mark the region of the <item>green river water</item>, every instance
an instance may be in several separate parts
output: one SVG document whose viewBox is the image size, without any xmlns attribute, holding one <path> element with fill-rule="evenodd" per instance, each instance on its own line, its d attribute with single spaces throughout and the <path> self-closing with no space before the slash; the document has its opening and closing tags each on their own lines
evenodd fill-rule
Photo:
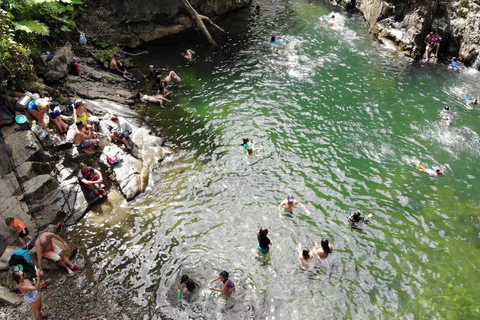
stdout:
<svg viewBox="0 0 480 320">
<path fill-rule="evenodd" d="M 112 301 L 130 300 L 124 314 L 142 315 L 144 319 L 480 319 L 479 193 L 480 110 L 466 108 L 462 99 L 479 91 L 478 71 L 449 72 L 444 65 L 417 63 L 373 41 L 360 14 L 349 15 L 321 2 L 299 0 L 270 6 L 260 17 L 252 17 L 249 9 L 237 12 L 218 22 L 229 31 L 228 36 L 217 35 L 223 50 L 211 48 L 199 34 L 186 42 L 148 48 L 150 54 L 137 57 L 139 63 L 166 66 L 177 71 L 184 81 L 165 110 L 153 105 L 138 108 L 153 119 L 153 127 L 162 128 L 177 153 L 153 173 L 148 191 L 131 203 L 122 203 L 110 210 L 95 210 L 69 232 L 74 241 L 78 242 L 92 283 L 107 287 Z M 297 246 L 310 246 L 327 237 L 336 249 L 327 259 L 300 268 Z M 225 269 L 236 284 L 236 292 L 230 301 L 209 290 L 207 283 Z M 177 298 L 175 288 L 183 272 L 203 285 L 191 301 Z M 310 215 L 297 208 L 293 215 L 277 215 L 277 205 L 291 193 L 309 209 Z M 351 229 L 345 219 L 355 208 L 374 216 L 365 230 Z M 273 244 L 267 256 L 258 253 L 256 235 L 260 227 L 267 227 Z M 447 168 L 446 176 L 433 178 L 416 170 L 415 162 Z M 253 137 L 261 149 L 249 160 L 241 145 L 242 137 Z M 194 64 L 183 65 L 179 52 L 189 47 L 199 54 Z M 282 44 L 276 52 L 270 51 L 268 40 L 273 31 Z M 340 27 L 335 31 L 328 26 L 328 15 L 336 10 Z M 451 106 L 453 122 L 442 120 L 442 108 Z"/>
</svg>

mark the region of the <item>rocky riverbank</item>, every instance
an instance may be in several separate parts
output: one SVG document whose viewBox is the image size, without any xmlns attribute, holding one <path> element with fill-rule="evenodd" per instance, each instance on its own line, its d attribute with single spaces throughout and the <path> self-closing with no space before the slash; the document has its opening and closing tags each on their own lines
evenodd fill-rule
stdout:
<svg viewBox="0 0 480 320">
<path fill-rule="evenodd" d="M 340 0 L 346 8 L 355 8 L 362 12 L 370 27 L 372 34 L 382 42 L 393 42 L 397 49 L 404 52 L 409 56 L 420 59 L 425 49 L 424 39 L 429 32 L 437 32 L 443 37 L 440 49 L 440 54 L 447 57 L 458 56 L 460 60 L 467 64 L 474 64 L 480 52 L 480 30 L 478 22 L 480 21 L 480 4 L 476 0 L 454 1 L 427 0 L 401 1 L 391 0 Z"/>
</svg>

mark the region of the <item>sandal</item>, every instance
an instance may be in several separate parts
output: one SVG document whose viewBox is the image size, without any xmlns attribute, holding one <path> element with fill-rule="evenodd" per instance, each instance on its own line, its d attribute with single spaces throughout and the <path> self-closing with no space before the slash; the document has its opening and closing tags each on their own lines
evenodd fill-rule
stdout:
<svg viewBox="0 0 480 320">
<path fill-rule="evenodd" d="M 74 265 L 73 268 L 70 269 L 74 270 L 83 270 L 83 267 L 76 265 Z"/>
</svg>

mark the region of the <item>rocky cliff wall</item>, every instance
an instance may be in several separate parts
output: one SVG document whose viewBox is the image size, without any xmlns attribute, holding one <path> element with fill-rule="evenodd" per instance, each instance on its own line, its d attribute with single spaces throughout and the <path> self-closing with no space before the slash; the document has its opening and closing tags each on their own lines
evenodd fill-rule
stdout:
<svg viewBox="0 0 480 320">
<path fill-rule="evenodd" d="M 185 31 L 193 27 L 193 23 L 191 17 L 183 7 L 181 0 L 87 0 L 86 9 L 79 22 L 79 27 L 91 37 L 97 37 L 106 39 L 111 42 L 121 44 L 130 47 L 136 47 L 144 43 Z M 192 5 L 199 13 L 207 15 L 212 18 L 249 5 L 253 0 L 191 0 Z"/>
<path fill-rule="evenodd" d="M 480 51 L 480 0 L 474 0 L 448 1 L 442 0 L 343 0 L 344 6 L 354 6 L 363 13 L 370 26 L 372 34 L 381 41 L 393 41 L 399 50 L 404 51 L 407 55 L 417 58 L 421 57 L 425 49 L 424 38 L 430 31 L 437 32 L 443 37 L 440 53 L 446 56 L 459 56 L 460 60 L 468 64 L 475 61 Z"/>
</svg>

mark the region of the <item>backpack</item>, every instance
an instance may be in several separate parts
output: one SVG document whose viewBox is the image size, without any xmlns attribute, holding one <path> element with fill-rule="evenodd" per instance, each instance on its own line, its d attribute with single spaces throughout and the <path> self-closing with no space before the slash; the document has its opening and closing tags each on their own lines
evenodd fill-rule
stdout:
<svg viewBox="0 0 480 320">
<path fill-rule="evenodd" d="M 80 45 L 85 46 L 87 44 L 87 40 L 86 35 L 85 33 L 80 31 L 79 34 L 80 34 L 79 37 L 79 43 Z"/>
<path fill-rule="evenodd" d="M 71 62 L 70 67 L 70 74 L 77 76 L 81 76 L 79 75 L 81 74 L 79 65 L 78 61 L 75 60 Z"/>
</svg>

